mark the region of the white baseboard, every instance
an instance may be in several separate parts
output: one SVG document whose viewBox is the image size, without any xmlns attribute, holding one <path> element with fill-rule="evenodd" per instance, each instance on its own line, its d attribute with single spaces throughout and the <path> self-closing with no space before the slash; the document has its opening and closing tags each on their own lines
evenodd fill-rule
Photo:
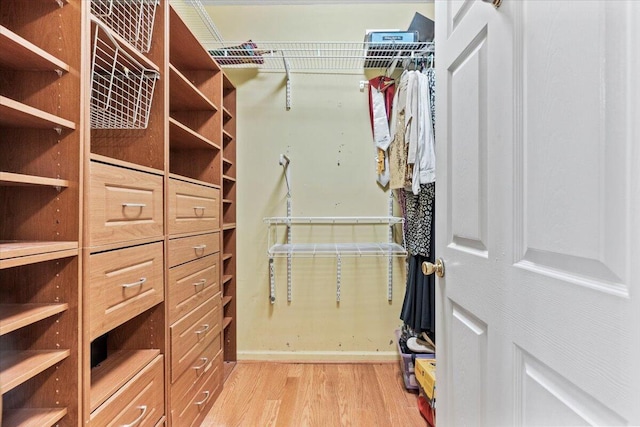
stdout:
<svg viewBox="0 0 640 427">
<path fill-rule="evenodd" d="M 268 361 L 291 362 L 316 362 L 320 363 L 325 362 L 350 362 L 348 363 L 359 362 L 363 363 L 372 362 L 399 362 L 399 355 L 396 351 L 354 352 L 344 351 L 340 352 L 334 351 L 237 351 L 237 357 L 238 361 Z"/>
</svg>

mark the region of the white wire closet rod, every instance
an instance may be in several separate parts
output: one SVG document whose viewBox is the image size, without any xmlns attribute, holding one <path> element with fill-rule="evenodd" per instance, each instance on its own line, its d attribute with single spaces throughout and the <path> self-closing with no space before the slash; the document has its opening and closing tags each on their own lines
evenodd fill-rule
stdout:
<svg viewBox="0 0 640 427">
<path fill-rule="evenodd" d="M 334 224 L 338 225 L 359 224 L 399 224 L 404 222 L 403 217 L 383 216 L 369 216 L 365 217 L 349 216 L 323 217 L 267 217 L 262 220 L 269 225 L 276 224 Z"/>
<path fill-rule="evenodd" d="M 367 68 L 387 68 L 397 61 L 414 60 L 418 62 L 434 51 L 434 42 L 417 42 L 413 43 L 383 42 L 311 41 L 261 41 L 229 42 L 201 41 L 212 56 L 222 67 L 239 68 L 257 68 L 264 70 L 284 71 L 287 66 L 292 72 L 301 71 L 361 70 Z"/>
<path fill-rule="evenodd" d="M 398 257 L 407 255 L 407 250 L 400 245 L 393 243 L 327 243 L 323 244 L 315 243 L 299 244 L 277 244 L 270 247 L 267 254 L 271 257 L 285 257 L 290 255 L 296 257 L 328 257 L 343 256 L 354 257 L 377 256 L 394 256 Z"/>
</svg>

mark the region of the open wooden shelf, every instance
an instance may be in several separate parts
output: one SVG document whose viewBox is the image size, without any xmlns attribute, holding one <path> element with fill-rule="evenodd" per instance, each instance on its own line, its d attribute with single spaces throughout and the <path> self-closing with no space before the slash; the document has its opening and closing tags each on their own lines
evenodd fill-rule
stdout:
<svg viewBox="0 0 640 427">
<path fill-rule="evenodd" d="M 121 350 L 111 355 L 103 362 L 91 370 L 90 411 L 94 410 L 98 407 L 141 370 L 153 360 L 156 356 L 160 354 L 160 350 L 156 349 L 145 349 L 141 350 Z"/>
<path fill-rule="evenodd" d="M 231 112 L 225 107 L 223 105 L 223 118 L 225 122 L 233 118 L 233 116 Z"/>
<path fill-rule="evenodd" d="M 222 299 L 222 304 L 224 308 L 226 306 L 232 301 L 233 297 L 231 296 L 224 296 Z"/>
<path fill-rule="evenodd" d="M 215 149 L 220 150 L 220 145 L 206 138 L 173 118 L 169 118 L 169 126 L 171 145 L 172 148 L 188 149 Z"/>
<path fill-rule="evenodd" d="M 169 22 L 170 26 L 169 31 L 170 36 L 169 39 L 170 62 L 177 67 L 181 69 L 198 70 L 205 70 L 220 71 L 219 67 L 213 59 L 175 11 L 172 7 L 170 13 Z"/>
<path fill-rule="evenodd" d="M 222 229 L 224 230 L 228 230 L 235 229 L 236 227 L 236 223 L 229 223 L 227 224 L 223 224 Z"/>
<path fill-rule="evenodd" d="M 222 256 L 222 260 L 225 261 L 232 258 L 233 256 L 233 254 L 229 253 L 224 253 Z"/>
<path fill-rule="evenodd" d="M 4 27 L 0 24 L 0 66 L 11 69 L 35 71 L 69 71 L 69 65 Z"/>
<path fill-rule="evenodd" d="M 4 351 L 0 352 L 0 389 L 5 393 L 17 386 L 36 376 L 69 356 L 70 350 L 26 350 L 24 351 Z"/>
<path fill-rule="evenodd" d="M 223 180 L 230 182 L 236 182 L 236 178 L 226 175 L 223 175 Z"/>
<path fill-rule="evenodd" d="M 39 186 L 62 187 L 66 188 L 70 185 L 68 180 L 21 174 L 5 172 L 0 172 L 0 186 Z"/>
<path fill-rule="evenodd" d="M 222 200 L 223 204 L 232 204 L 233 202 L 233 200 L 229 199 L 224 199 Z"/>
<path fill-rule="evenodd" d="M 191 178 L 176 174 L 171 173 L 169 176 L 171 178 L 195 184 L 215 188 L 219 188 L 219 185 Z"/>
<path fill-rule="evenodd" d="M 2 425 L 8 427 L 20 426 L 21 427 L 33 427 L 52 426 L 63 418 L 67 413 L 67 408 L 23 408 L 21 409 L 5 409 L 2 420 Z"/>
<path fill-rule="evenodd" d="M 233 140 L 233 135 L 232 135 L 227 131 L 223 129 L 223 136 L 224 142 L 229 142 Z"/>
<path fill-rule="evenodd" d="M 170 111 L 187 111 L 194 110 L 217 111 L 218 107 L 210 100 L 197 88 L 179 71 L 174 66 L 170 65 Z"/>
<path fill-rule="evenodd" d="M 44 129 L 49 128 L 53 128 L 75 129 L 76 125 L 72 122 L 54 115 L 3 96 L 0 96 L 0 126 L 24 128 L 40 128 Z"/>
<path fill-rule="evenodd" d="M 232 317 L 224 317 L 223 320 L 223 329 L 226 329 L 231 323 L 233 319 Z"/>
<path fill-rule="evenodd" d="M 223 158 L 223 162 L 229 165 L 233 165 L 234 162 L 224 157 Z"/>
<path fill-rule="evenodd" d="M 66 251 L 75 250 L 75 254 L 77 254 L 78 246 L 78 242 L 72 241 L 63 241 L 59 242 L 53 241 L 0 241 L 0 260 L 2 260 L 19 257 L 23 257 L 42 254 L 53 253 L 60 251 Z M 50 258 L 41 260 L 55 259 L 59 257 L 55 254 L 52 254 Z M 67 254 L 65 257 L 71 255 Z"/>
<path fill-rule="evenodd" d="M 67 310 L 69 305 L 67 303 L 57 304 L 29 304 L 0 304 L 0 336 L 29 325 Z"/>
<path fill-rule="evenodd" d="M 224 275 L 223 278 L 223 284 L 225 284 L 231 280 L 233 279 L 233 275 Z"/>
</svg>

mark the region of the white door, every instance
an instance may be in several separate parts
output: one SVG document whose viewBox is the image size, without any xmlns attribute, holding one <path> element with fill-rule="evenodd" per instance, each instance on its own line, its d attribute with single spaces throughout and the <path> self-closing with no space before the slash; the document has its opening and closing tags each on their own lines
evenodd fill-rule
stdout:
<svg viewBox="0 0 640 427">
<path fill-rule="evenodd" d="M 640 425 L 640 178 L 640 1 L 584 0 L 503 0 L 499 8 L 483 1 L 436 1 L 437 123 L 437 255 L 444 259 L 445 277 L 437 280 L 438 426 L 587 425 Z"/>
</svg>

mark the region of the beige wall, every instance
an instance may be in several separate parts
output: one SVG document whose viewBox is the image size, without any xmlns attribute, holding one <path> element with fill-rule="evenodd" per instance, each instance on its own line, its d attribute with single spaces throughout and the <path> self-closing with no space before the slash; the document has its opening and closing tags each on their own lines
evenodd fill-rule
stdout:
<svg viewBox="0 0 640 427">
<path fill-rule="evenodd" d="M 269 282 L 265 217 L 286 215 L 286 187 L 282 167 L 278 164 L 279 154 L 285 154 L 291 159 L 290 174 L 294 216 L 385 216 L 388 212 L 389 193 L 376 186 L 374 171 L 374 151 L 369 123 L 367 95 L 359 90 L 359 81 L 365 79 L 364 74 L 325 74 L 297 73 L 292 75 L 292 110 L 285 111 L 285 77 L 283 73 L 229 72 L 238 89 L 238 188 L 237 222 L 238 254 L 237 259 L 238 359 L 325 360 L 366 360 L 393 359 L 397 357 L 393 331 L 402 323 L 399 319 L 405 288 L 404 259 L 396 259 L 394 266 L 393 302 L 387 302 L 387 258 L 344 258 L 342 264 L 342 284 L 341 303 L 336 303 L 336 258 L 294 259 L 292 275 L 293 290 L 292 303 L 287 302 L 286 259 L 276 259 L 276 303 L 269 304 Z M 393 28 L 406 29 L 416 11 L 433 18 L 433 4 L 372 5 L 362 4 L 315 6 L 225 6 L 208 8 L 225 40 L 316 41 L 362 41 L 366 29 Z M 386 240 L 386 231 L 379 227 L 376 233 L 369 228 L 314 228 L 294 229 L 294 240 L 299 242 L 337 239 Z"/>
</svg>

